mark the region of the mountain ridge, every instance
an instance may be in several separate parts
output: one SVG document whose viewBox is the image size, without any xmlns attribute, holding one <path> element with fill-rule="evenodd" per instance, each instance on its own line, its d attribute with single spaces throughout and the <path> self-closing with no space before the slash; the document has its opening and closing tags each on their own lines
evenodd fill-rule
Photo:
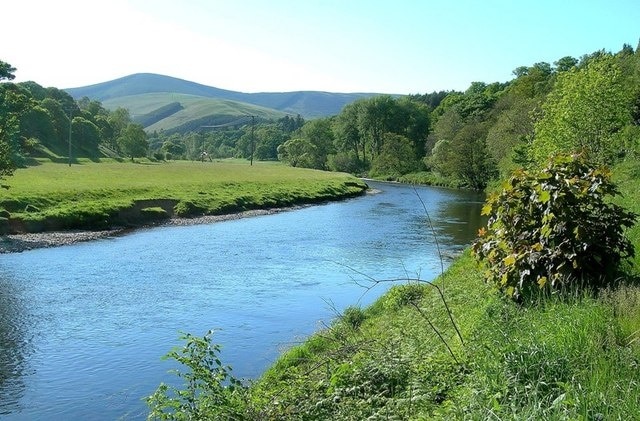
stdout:
<svg viewBox="0 0 640 421">
<path fill-rule="evenodd" d="M 287 114 L 294 115 L 298 114 L 305 118 L 312 118 L 325 117 L 338 114 L 345 105 L 358 99 L 381 95 L 377 93 L 337 93 L 321 91 L 263 92 L 253 93 L 248 93 L 223 89 L 169 76 L 153 73 L 137 73 L 108 81 L 86 86 L 65 89 L 71 96 L 77 99 L 85 97 L 107 103 L 111 106 L 122 106 L 127 109 L 126 101 L 118 101 L 125 97 L 130 98 L 140 95 L 159 93 L 193 95 L 205 98 L 228 100 L 272 109 Z M 171 102 L 157 103 L 157 109 Z"/>
</svg>

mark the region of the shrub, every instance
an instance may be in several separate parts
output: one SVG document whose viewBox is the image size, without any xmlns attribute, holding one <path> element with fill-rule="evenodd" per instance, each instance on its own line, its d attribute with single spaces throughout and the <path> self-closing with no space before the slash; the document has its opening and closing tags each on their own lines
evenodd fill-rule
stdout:
<svg viewBox="0 0 640 421">
<path fill-rule="evenodd" d="M 472 247 L 478 259 L 485 260 L 489 267 L 489 277 L 506 295 L 518 299 L 536 290 L 550 291 L 563 289 L 573 283 L 575 288 L 599 286 L 610 280 L 622 258 L 634 256 L 633 245 L 624 236 L 624 228 L 633 225 L 636 215 L 606 200 L 620 193 L 610 179 L 610 173 L 607 169 L 594 167 L 581 155 L 563 155 L 552 158 L 542 170 L 532 171 L 518 170 L 505 185 L 501 192 L 489 196 L 482 215 L 489 215 L 487 228 L 480 230 L 478 239 Z"/>
<path fill-rule="evenodd" d="M 389 309 L 398 309 L 410 304 L 418 302 L 425 294 L 426 289 L 425 285 L 417 283 L 406 283 L 408 284 L 396 285 L 391 288 L 384 297 L 384 308 Z"/>
<path fill-rule="evenodd" d="M 182 348 L 176 348 L 164 357 L 173 359 L 189 370 L 185 371 L 175 370 L 175 374 L 184 380 L 184 389 L 165 384 L 161 384 L 153 394 L 145 399 L 150 410 L 149 419 L 173 420 L 230 419 L 241 419 L 245 401 L 246 389 L 241 382 L 230 374 L 231 368 L 222 364 L 218 356 L 220 352 L 220 346 L 212 343 L 212 330 L 200 338 L 187 333 L 181 337 L 186 343 Z"/>
<path fill-rule="evenodd" d="M 359 307 L 349 306 L 351 307 L 346 308 L 341 318 L 347 326 L 351 327 L 353 329 L 358 329 L 366 319 L 366 316 L 363 310 Z"/>
</svg>

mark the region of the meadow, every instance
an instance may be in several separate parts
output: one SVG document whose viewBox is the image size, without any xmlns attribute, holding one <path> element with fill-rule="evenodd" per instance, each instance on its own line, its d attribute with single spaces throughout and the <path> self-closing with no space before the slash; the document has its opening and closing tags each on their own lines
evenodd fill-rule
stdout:
<svg viewBox="0 0 640 421">
<path fill-rule="evenodd" d="M 174 216 L 186 217 L 232 213 L 246 210 L 275 208 L 307 203 L 314 203 L 362 194 L 366 188 L 366 183 L 349 175 L 288 167 L 277 163 L 257 162 L 250 166 L 246 160 L 228 160 L 209 162 L 174 161 L 166 162 L 124 162 L 106 161 L 97 163 L 82 159 L 78 164 L 70 165 L 42 161 L 37 165 L 17 170 L 14 176 L 2 181 L 7 188 L 0 191 L 0 203 L 5 231 L 35 232 L 62 229 L 99 229 L 143 223 Z"/>
</svg>

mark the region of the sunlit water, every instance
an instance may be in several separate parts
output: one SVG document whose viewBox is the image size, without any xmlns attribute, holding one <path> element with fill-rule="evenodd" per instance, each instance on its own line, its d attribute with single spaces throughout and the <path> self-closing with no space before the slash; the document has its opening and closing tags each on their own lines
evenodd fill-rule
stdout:
<svg viewBox="0 0 640 421">
<path fill-rule="evenodd" d="M 358 284 L 369 276 L 378 279 L 417 277 L 428 280 L 440 273 L 441 265 L 429 220 L 430 216 L 446 264 L 470 242 L 478 226 L 481 197 L 473 193 L 431 188 L 413 188 L 401 185 L 369 183 L 381 193 L 341 202 L 270 215 L 197 226 L 156 228 L 114 238 L 61 247 L 0 256 L 0 418 L 10 420 L 145 419 L 147 409 L 142 398 L 152 393 L 160 382 L 174 382 L 176 377 L 166 372 L 173 364 L 159 358 L 179 343 L 179 331 L 202 335 L 209 329 L 218 329 L 213 340 L 222 345 L 223 363 L 233 366 L 235 377 L 255 378 L 284 350 L 305 338 L 349 305 L 370 305 L 390 284 L 383 283 L 368 291 Z"/>
</svg>

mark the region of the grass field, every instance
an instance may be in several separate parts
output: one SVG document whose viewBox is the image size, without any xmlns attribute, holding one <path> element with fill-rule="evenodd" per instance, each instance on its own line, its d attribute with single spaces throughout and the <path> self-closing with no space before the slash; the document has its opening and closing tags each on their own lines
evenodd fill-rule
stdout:
<svg viewBox="0 0 640 421">
<path fill-rule="evenodd" d="M 43 162 L 39 165 L 17 170 L 13 177 L 2 181 L 10 188 L 0 191 L 0 208 L 4 209 L 5 224 L 14 230 L 35 231 L 76 228 L 87 229 L 100 229 L 117 224 L 137 223 L 145 220 L 173 216 L 195 216 L 238 212 L 243 210 L 290 206 L 295 204 L 312 203 L 357 195 L 364 191 L 366 184 L 350 175 L 294 168 L 276 163 L 255 162 L 251 167 L 245 160 L 225 160 L 213 162 L 197 162 L 177 161 L 158 163 L 149 162 L 133 163 L 104 162 L 98 163 L 84 161 L 70 167 L 65 164 Z"/>
</svg>

